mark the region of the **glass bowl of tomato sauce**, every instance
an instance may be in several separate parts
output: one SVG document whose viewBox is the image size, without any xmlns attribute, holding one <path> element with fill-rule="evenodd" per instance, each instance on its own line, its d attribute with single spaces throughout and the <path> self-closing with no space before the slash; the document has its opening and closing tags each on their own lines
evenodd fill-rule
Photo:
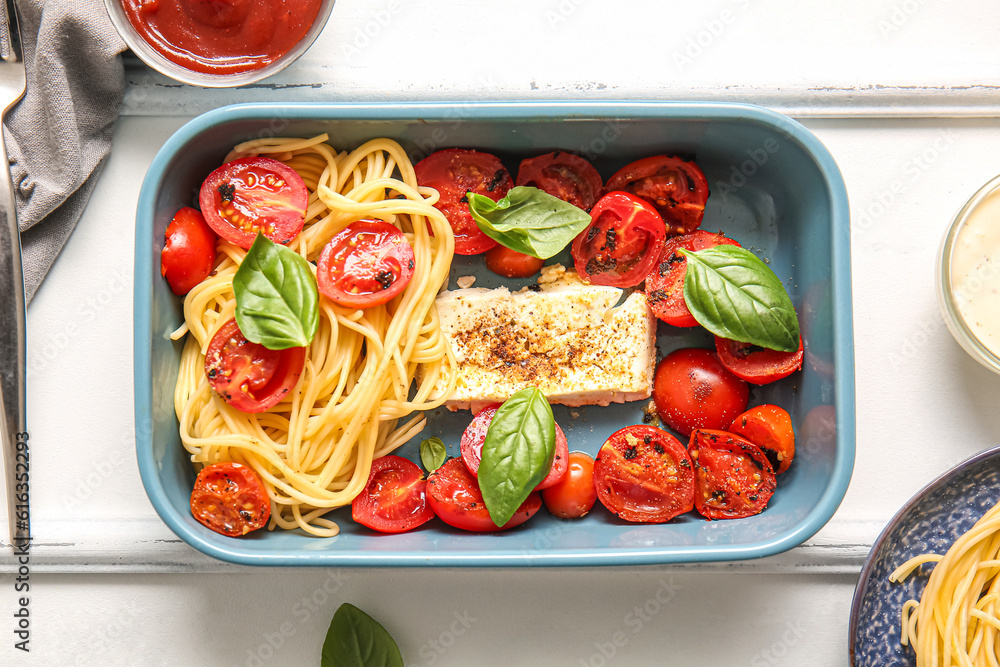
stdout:
<svg viewBox="0 0 1000 667">
<path fill-rule="evenodd" d="M 155 70 L 180 82 L 205 87 L 233 87 L 253 83 L 281 71 L 308 49 L 322 31 L 334 4 L 334 0 L 212 0 L 105 0 L 105 5 L 112 22 L 128 46 L 138 57 Z"/>
</svg>

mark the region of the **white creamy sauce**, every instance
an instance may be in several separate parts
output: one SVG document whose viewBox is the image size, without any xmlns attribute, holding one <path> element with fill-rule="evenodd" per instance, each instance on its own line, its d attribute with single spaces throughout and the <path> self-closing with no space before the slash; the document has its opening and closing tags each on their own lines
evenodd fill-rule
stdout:
<svg viewBox="0 0 1000 667">
<path fill-rule="evenodd" d="M 970 214 L 955 239 L 951 260 L 951 275 L 955 302 L 962 317 L 971 331 L 993 354 L 1000 356 L 1000 188 L 984 198 Z"/>
</svg>

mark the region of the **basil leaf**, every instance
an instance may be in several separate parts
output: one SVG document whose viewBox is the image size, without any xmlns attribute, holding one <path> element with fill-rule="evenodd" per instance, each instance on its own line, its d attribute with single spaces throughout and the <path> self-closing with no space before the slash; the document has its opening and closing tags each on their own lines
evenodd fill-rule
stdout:
<svg viewBox="0 0 1000 667">
<path fill-rule="evenodd" d="M 535 387 L 530 387 L 514 393 L 496 412 L 490 424 L 482 451 L 482 458 L 478 474 L 478 483 L 491 518 L 497 526 L 503 526 L 512 518 L 518 508 L 550 471 L 555 450 L 555 423 L 551 407 L 542 392 Z"/>
<path fill-rule="evenodd" d="M 429 473 L 441 467 L 446 459 L 447 455 L 446 447 L 441 439 L 436 437 L 432 437 L 422 441 L 420 445 L 420 456 L 422 464 Z"/>
<path fill-rule="evenodd" d="M 792 302 L 781 282 L 771 269 L 750 251 L 737 246 L 722 245 L 695 252 L 679 250 L 688 259 L 684 288 L 685 303 L 697 321 L 715 335 L 771 349 L 788 352 L 797 351 L 799 343 L 799 324 Z"/>
<path fill-rule="evenodd" d="M 360 609 L 348 603 L 343 603 L 336 611 L 331 622 L 322 648 L 321 667 L 403 667 L 403 661 L 398 646 L 385 629 L 376 621 Z"/>
<path fill-rule="evenodd" d="M 590 215 L 581 209 L 533 187 L 516 186 L 505 197 L 496 202 L 485 196 L 471 192 L 467 193 L 470 212 L 484 234 L 511 249 L 542 259 L 548 259 L 562 250 L 592 221 Z"/>
<path fill-rule="evenodd" d="M 315 335 L 318 325 L 318 295 L 316 279 L 307 260 L 295 252 L 258 234 L 233 278 L 233 286 L 237 304 L 235 316 L 240 330 L 247 339 L 273 350 L 307 346 Z"/>
</svg>

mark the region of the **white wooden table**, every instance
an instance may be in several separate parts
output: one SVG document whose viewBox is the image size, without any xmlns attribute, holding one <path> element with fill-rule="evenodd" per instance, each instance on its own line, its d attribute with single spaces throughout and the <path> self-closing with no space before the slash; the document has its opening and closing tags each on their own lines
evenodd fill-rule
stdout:
<svg viewBox="0 0 1000 667">
<path fill-rule="evenodd" d="M 944 228 L 963 201 L 1000 168 L 1000 5 L 984 0 L 848 0 L 820 5 L 789 0 L 739 0 L 699 3 L 658 0 L 510 0 L 504 3 L 476 0 L 338 0 L 329 25 L 311 51 L 278 78 L 237 91 L 190 89 L 134 66 L 127 70 L 128 90 L 110 159 L 78 228 L 29 309 L 29 424 L 32 442 L 31 654 L 13 650 L 16 561 L 6 550 L 0 558 L 0 665 L 316 665 L 327 624 L 338 604 L 349 600 L 382 621 L 413 665 L 560 664 L 842 665 L 846 663 L 849 606 L 858 571 L 881 527 L 914 492 L 948 467 L 999 440 L 1000 380 L 967 357 L 942 325 L 934 293 L 934 261 Z M 406 100 L 575 99 L 729 100 L 762 104 L 797 117 L 828 146 L 843 171 L 851 201 L 857 400 L 857 457 L 852 484 L 837 514 L 819 534 L 787 553 L 756 561 L 718 565 L 613 569 L 443 570 L 260 570 L 221 564 L 186 547 L 160 522 L 144 495 L 136 468 L 132 411 L 132 310 L 133 216 L 138 189 L 149 161 L 170 133 L 195 114 L 230 102 L 257 100 L 373 101 Z"/>
</svg>

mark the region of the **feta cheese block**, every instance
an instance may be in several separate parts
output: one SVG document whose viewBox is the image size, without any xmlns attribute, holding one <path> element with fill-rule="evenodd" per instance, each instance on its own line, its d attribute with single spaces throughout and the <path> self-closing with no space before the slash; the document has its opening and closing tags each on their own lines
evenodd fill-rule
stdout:
<svg viewBox="0 0 1000 667">
<path fill-rule="evenodd" d="M 574 272 L 566 272 L 553 280 L 512 293 L 506 287 L 490 290 L 478 288 L 445 291 L 436 298 L 441 327 L 457 359 L 457 385 L 445 405 L 454 410 L 503 401 L 522 388 L 536 385 L 551 402 L 572 406 L 631 401 L 650 397 L 654 373 L 656 321 L 642 292 L 631 293 L 620 306 L 615 307 L 623 295 L 623 289 L 582 283 Z"/>
</svg>

